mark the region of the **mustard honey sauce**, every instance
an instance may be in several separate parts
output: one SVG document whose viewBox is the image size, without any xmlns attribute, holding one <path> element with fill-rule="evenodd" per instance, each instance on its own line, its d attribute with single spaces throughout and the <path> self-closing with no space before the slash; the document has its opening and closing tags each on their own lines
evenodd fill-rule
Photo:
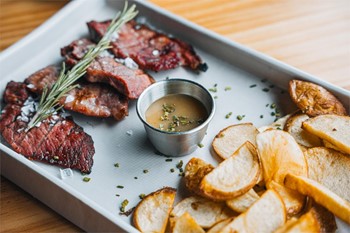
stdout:
<svg viewBox="0 0 350 233">
<path fill-rule="evenodd" d="M 145 116 L 147 123 L 154 127 L 163 131 L 172 132 L 181 132 L 188 131 L 198 126 L 202 123 L 207 119 L 208 115 L 207 111 L 205 107 L 200 101 L 193 97 L 185 94 L 169 94 L 159 99 L 152 103 L 146 111 Z"/>
</svg>

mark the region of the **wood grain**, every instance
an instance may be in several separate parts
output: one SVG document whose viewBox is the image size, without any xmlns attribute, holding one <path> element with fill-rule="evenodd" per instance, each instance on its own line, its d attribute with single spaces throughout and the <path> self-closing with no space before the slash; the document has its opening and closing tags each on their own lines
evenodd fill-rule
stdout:
<svg viewBox="0 0 350 233">
<path fill-rule="evenodd" d="M 344 88 L 350 90 L 350 1 L 346 0 L 251 0 L 244 1 L 218 0 L 151 0 L 151 2 L 200 25 L 238 42 L 262 52 Z M 0 232 L 78 232 L 83 231 L 60 216 L 9 181 L 1 177 L 1 195 Z M 39 25 L 67 3 L 67 0 L 49 0 L 45 1 L 29 0 L 0 0 L 0 49 L 3 50 L 23 37 Z"/>
</svg>

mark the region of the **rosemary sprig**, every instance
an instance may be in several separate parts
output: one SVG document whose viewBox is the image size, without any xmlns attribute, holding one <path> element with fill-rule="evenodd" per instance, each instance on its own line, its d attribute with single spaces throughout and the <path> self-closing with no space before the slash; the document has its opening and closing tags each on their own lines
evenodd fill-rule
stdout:
<svg viewBox="0 0 350 233">
<path fill-rule="evenodd" d="M 118 13 L 116 17 L 112 20 L 105 34 L 95 47 L 90 48 L 83 58 L 70 70 L 67 72 L 65 72 L 65 66 L 63 61 L 62 65 L 62 69 L 59 76 L 58 80 L 54 84 L 50 90 L 46 87 L 45 87 L 39 103 L 38 108 L 36 113 L 29 123 L 26 131 L 28 131 L 39 123 L 44 120 L 63 107 L 59 103 L 59 99 L 68 93 L 68 92 L 77 87 L 77 84 L 74 85 L 75 82 L 85 74 L 87 69 L 93 60 L 103 51 L 109 48 L 110 39 L 112 34 L 118 30 L 123 25 L 135 17 L 138 13 L 134 4 L 128 10 L 128 5 L 126 1 L 123 11 Z"/>
</svg>

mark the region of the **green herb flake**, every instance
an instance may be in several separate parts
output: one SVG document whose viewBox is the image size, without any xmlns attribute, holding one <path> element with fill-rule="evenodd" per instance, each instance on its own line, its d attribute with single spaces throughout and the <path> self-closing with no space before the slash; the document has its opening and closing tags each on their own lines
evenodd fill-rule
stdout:
<svg viewBox="0 0 350 233">
<path fill-rule="evenodd" d="M 269 88 L 263 88 L 262 91 L 267 92 L 269 92 Z"/>
<path fill-rule="evenodd" d="M 144 175 L 145 174 L 149 172 L 149 170 L 145 169 L 143 171 Z"/>
<path fill-rule="evenodd" d="M 139 197 L 141 200 L 145 198 L 146 195 L 143 193 L 142 192 L 139 196 Z"/>
<path fill-rule="evenodd" d="M 272 109 L 276 108 L 276 104 L 274 103 L 273 102 L 270 106 L 271 110 Z"/>
<path fill-rule="evenodd" d="M 267 83 L 267 79 L 262 79 L 261 82 L 265 83 L 266 81 Z"/>
<path fill-rule="evenodd" d="M 119 166 L 119 163 L 115 163 L 114 166 L 115 167 L 119 168 L 120 164 Z"/>
<path fill-rule="evenodd" d="M 207 89 L 211 92 L 217 93 L 215 92 L 217 92 L 217 88 L 215 87 Z"/>
<path fill-rule="evenodd" d="M 237 115 L 236 119 L 237 117 L 237 120 L 241 121 L 245 116 L 246 115 Z"/>
<path fill-rule="evenodd" d="M 249 86 L 251 88 L 257 87 L 256 86 L 258 85 L 254 84 Z"/>
<path fill-rule="evenodd" d="M 184 176 L 184 172 L 180 172 L 178 175 L 182 177 Z"/>
<path fill-rule="evenodd" d="M 262 115 L 260 115 L 261 120 L 264 116 Z"/>
<path fill-rule="evenodd" d="M 130 202 L 126 199 L 122 201 L 124 202 L 121 203 L 120 210 L 121 212 L 125 212 L 125 209 L 126 207 L 129 203 Z"/>
<path fill-rule="evenodd" d="M 230 91 L 232 88 L 229 86 L 227 86 L 227 88 L 226 86 L 224 90 L 226 91 Z"/>
<path fill-rule="evenodd" d="M 119 185 L 115 187 L 118 187 L 116 188 L 122 189 L 125 187 L 121 185 Z"/>
<path fill-rule="evenodd" d="M 169 158 L 164 161 L 168 162 L 172 162 L 172 160 L 173 159 Z"/>
<path fill-rule="evenodd" d="M 214 99 L 218 99 L 218 96 L 214 96 Z"/>
<path fill-rule="evenodd" d="M 115 196 L 120 197 L 120 194 L 115 194 Z"/>
<path fill-rule="evenodd" d="M 233 112 L 229 112 L 229 113 L 225 115 L 226 120 L 227 119 L 231 117 L 232 113 Z"/>
<path fill-rule="evenodd" d="M 198 143 L 198 147 L 201 148 L 205 147 L 204 146 L 202 143 Z"/>
<path fill-rule="evenodd" d="M 172 168 L 170 170 L 171 173 L 175 172 L 175 170 L 176 169 Z"/>
<path fill-rule="evenodd" d="M 183 165 L 183 161 L 181 159 L 178 164 L 177 163 L 176 168 L 180 169 L 180 167 L 181 169 Z"/>
<path fill-rule="evenodd" d="M 138 177 L 134 177 L 134 179 L 138 179 Z"/>
<path fill-rule="evenodd" d="M 83 180 L 84 182 L 88 182 L 92 179 L 89 177 L 84 177 Z"/>
</svg>

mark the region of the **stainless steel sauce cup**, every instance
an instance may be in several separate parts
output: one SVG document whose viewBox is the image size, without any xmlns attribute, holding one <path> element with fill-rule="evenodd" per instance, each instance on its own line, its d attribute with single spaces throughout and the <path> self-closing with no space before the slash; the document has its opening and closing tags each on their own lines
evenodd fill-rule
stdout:
<svg viewBox="0 0 350 233">
<path fill-rule="evenodd" d="M 137 102 L 137 113 L 144 125 L 148 138 L 156 149 L 162 154 L 170 156 L 181 156 L 189 154 L 195 151 L 205 135 L 207 128 L 215 113 L 215 103 L 213 97 L 206 88 L 195 82 L 189 80 L 179 79 L 171 79 L 167 80 L 161 81 L 155 83 L 150 86 L 142 93 Z M 154 127 L 147 123 L 145 114 L 150 105 L 157 100 L 169 94 L 185 94 L 193 97 L 200 101 L 205 107 L 208 113 L 208 117 L 202 124 L 191 130 L 182 132 L 171 132 L 163 131 Z"/>
</svg>

